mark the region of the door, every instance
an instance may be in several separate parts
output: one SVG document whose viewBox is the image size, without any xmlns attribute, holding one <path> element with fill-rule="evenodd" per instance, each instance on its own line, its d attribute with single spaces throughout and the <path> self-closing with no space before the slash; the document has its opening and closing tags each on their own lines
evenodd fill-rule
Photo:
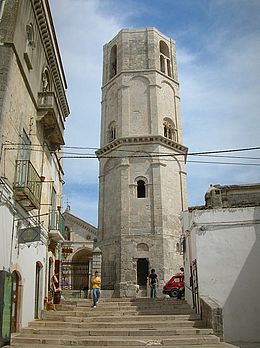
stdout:
<svg viewBox="0 0 260 348">
<path fill-rule="evenodd" d="M 16 332 L 17 330 L 18 322 L 18 318 L 19 294 L 20 284 L 19 285 L 20 280 L 19 275 L 15 270 L 12 274 L 13 287 L 12 294 L 12 311 L 11 328 L 11 332 Z"/>
<path fill-rule="evenodd" d="M 8 345 L 10 344 L 11 334 L 12 312 L 12 275 L 8 272 L 3 270 L 1 271 L 0 272 L 0 346 Z"/>
<path fill-rule="evenodd" d="M 147 278 L 149 274 L 149 264 L 147 259 L 145 258 L 141 258 L 137 260 L 137 284 L 140 286 L 145 286 L 146 288 L 147 282 Z"/>
<path fill-rule="evenodd" d="M 198 282 L 197 263 L 196 259 L 195 258 L 192 262 L 191 271 L 191 281 L 192 289 L 193 307 L 198 315 L 200 312 L 200 308 L 199 293 Z"/>
<path fill-rule="evenodd" d="M 34 318 L 37 319 L 38 319 L 41 308 L 40 294 L 41 294 L 40 288 L 41 280 L 41 275 L 42 265 L 38 262 L 36 263 L 35 278 L 35 301 Z"/>
<path fill-rule="evenodd" d="M 24 130 L 21 136 L 21 146 L 19 154 L 19 159 L 17 168 L 16 179 L 18 186 L 25 187 L 27 183 L 28 177 L 28 162 L 30 158 L 30 145 L 31 143 L 29 138 Z"/>
</svg>

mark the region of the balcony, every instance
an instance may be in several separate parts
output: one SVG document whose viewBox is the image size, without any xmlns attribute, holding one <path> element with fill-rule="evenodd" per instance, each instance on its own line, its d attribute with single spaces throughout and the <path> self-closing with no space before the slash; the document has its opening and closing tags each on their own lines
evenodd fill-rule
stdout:
<svg viewBox="0 0 260 348">
<path fill-rule="evenodd" d="M 28 211 L 35 209 L 39 209 L 41 200 L 42 184 L 40 177 L 35 169 L 29 160 L 16 160 L 16 170 L 14 186 L 14 193 L 17 201 Z"/>
<path fill-rule="evenodd" d="M 64 130 L 64 123 L 61 112 L 58 105 L 54 92 L 47 91 L 43 92 L 38 92 L 38 121 L 42 124 L 44 132 L 44 136 L 48 141 L 52 150 L 54 151 L 60 148 L 61 145 L 64 145 L 64 140 L 63 136 Z"/>
<path fill-rule="evenodd" d="M 64 240 L 65 232 L 65 227 L 64 218 L 60 211 L 55 210 L 51 210 L 49 216 L 49 237 L 52 241 L 57 242 L 62 241 Z"/>
</svg>

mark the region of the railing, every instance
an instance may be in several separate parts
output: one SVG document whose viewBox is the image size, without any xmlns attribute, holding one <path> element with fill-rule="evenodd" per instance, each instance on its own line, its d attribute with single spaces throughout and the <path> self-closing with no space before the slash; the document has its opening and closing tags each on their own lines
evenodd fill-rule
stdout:
<svg viewBox="0 0 260 348">
<path fill-rule="evenodd" d="M 65 234 L 65 225 L 64 218 L 60 211 L 55 210 L 51 210 L 49 216 L 49 230 L 55 230 L 60 232 L 60 233 L 64 238 Z"/>
<path fill-rule="evenodd" d="M 20 189 L 25 191 L 27 189 L 29 190 L 32 197 L 39 205 L 41 200 L 42 184 L 40 177 L 32 164 L 29 160 L 17 160 L 16 163 L 16 172 L 14 186 L 15 189 Z"/>
</svg>

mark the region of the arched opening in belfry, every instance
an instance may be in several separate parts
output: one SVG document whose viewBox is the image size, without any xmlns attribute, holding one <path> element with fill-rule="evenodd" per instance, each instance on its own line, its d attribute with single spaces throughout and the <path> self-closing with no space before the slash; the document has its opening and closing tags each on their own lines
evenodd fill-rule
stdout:
<svg viewBox="0 0 260 348">
<path fill-rule="evenodd" d="M 117 130 L 116 123 L 117 122 L 113 121 L 109 124 L 108 131 L 108 142 L 111 142 L 116 139 L 117 135 Z"/>
<path fill-rule="evenodd" d="M 160 53 L 160 69 L 161 71 L 169 76 L 172 76 L 171 67 L 170 55 L 168 46 L 164 41 L 160 41 L 159 45 Z"/>
<path fill-rule="evenodd" d="M 163 127 L 164 137 L 166 137 L 170 139 L 175 141 L 176 139 L 176 131 L 174 122 L 170 119 L 168 118 L 164 118 Z"/>
<path fill-rule="evenodd" d="M 147 278 L 149 274 L 149 263 L 147 259 L 145 258 L 139 258 L 137 261 L 137 284 L 140 286 L 146 286 L 147 284 Z"/>
<path fill-rule="evenodd" d="M 109 78 L 111 79 L 113 77 L 117 74 L 117 46 L 115 45 L 111 48 L 110 55 L 110 69 Z"/>
</svg>

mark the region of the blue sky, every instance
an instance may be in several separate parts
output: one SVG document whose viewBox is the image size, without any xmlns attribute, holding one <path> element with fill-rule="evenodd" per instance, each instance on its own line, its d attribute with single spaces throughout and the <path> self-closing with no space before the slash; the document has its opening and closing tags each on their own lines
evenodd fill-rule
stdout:
<svg viewBox="0 0 260 348">
<path fill-rule="evenodd" d="M 66 123 L 66 145 L 90 148 L 98 148 L 100 135 L 100 111 L 103 45 L 114 37 L 122 28 L 149 27 L 153 26 L 176 41 L 184 143 L 188 147 L 190 152 L 244 148 L 260 146 L 260 0 L 116 0 L 49 0 L 52 9 L 53 17 L 68 84 L 68 97 L 71 113 Z M 98 159 L 65 159 L 64 208 L 70 202 L 71 212 L 92 224 L 97 225 L 98 188 Z M 188 199 L 189 206 L 204 204 L 204 196 L 209 184 L 238 184 L 260 182 L 260 167 L 255 165 L 246 165 L 187 163 Z M 248 163 L 260 163 L 260 150 L 234 153 L 231 155 L 257 158 L 250 160 L 243 158 L 219 158 L 195 157 L 190 160 Z M 94 154 L 94 149 L 81 149 L 79 153 Z M 76 150 L 66 148 L 66 152 L 75 152 Z"/>
</svg>

